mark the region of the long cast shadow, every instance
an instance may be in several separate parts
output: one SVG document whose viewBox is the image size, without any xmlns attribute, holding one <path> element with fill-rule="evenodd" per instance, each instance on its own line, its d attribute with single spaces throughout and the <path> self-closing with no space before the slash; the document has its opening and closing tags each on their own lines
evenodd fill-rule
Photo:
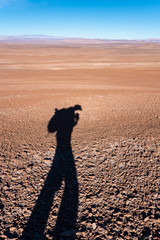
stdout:
<svg viewBox="0 0 160 240">
<path fill-rule="evenodd" d="M 47 177 L 43 187 L 34 207 L 30 217 L 23 232 L 21 239 L 45 239 L 44 233 L 51 208 L 53 204 L 54 196 L 56 191 L 60 189 L 63 179 L 65 183 L 64 191 L 55 227 L 53 231 L 53 235 L 54 239 L 60 239 L 60 236 L 63 237 L 70 235 L 70 239 L 75 239 L 75 235 L 76 223 L 78 207 L 78 185 L 76 169 L 73 156 L 71 144 L 71 135 L 74 127 L 79 121 L 79 114 L 75 111 L 82 110 L 80 105 L 74 105 L 76 106 L 65 109 L 57 110 L 56 108 L 54 116 L 51 119 L 48 124 L 48 131 L 52 133 L 56 132 L 57 145 L 53 163 Z"/>
</svg>

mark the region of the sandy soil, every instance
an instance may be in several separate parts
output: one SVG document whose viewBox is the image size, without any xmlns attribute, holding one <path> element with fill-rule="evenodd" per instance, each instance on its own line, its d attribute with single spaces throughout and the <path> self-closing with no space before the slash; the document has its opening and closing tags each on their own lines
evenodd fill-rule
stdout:
<svg viewBox="0 0 160 240">
<path fill-rule="evenodd" d="M 124 44 L 91 44 L 56 45 L 52 43 L 44 44 L 0 43 L 0 74 L 1 140 L 2 144 L 1 159 L 1 209 L 2 213 L 1 220 L 1 239 L 25 239 L 23 232 L 30 217 L 36 202 L 44 185 L 55 155 L 56 143 L 55 134 L 48 134 L 47 129 L 48 122 L 53 115 L 55 108 L 61 109 L 80 104 L 83 110 L 80 114 L 80 118 L 72 133 L 72 145 L 77 174 L 79 188 L 78 193 L 78 206 L 76 226 L 68 228 L 61 225 L 59 235 L 54 235 L 53 230 L 56 224 L 64 189 L 64 181 L 56 193 L 42 237 L 41 225 L 28 231 L 27 239 L 135 239 L 158 239 L 160 226 L 160 194 L 159 190 L 160 173 L 160 44 L 146 43 L 133 44 L 128 42 Z M 67 199 L 70 212 L 74 211 L 70 203 L 72 199 Z M 40 217 L 41 219 L 44 215 L 42 206 Z M 48 204 L 46 199 L 44 204 Z"/>
</svg>

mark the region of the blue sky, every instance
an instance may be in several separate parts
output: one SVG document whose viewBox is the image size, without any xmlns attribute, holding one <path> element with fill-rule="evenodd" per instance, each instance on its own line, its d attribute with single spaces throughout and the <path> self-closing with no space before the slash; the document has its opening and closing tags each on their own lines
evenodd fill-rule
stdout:
<svg viewBox="0 0 160 240">
<path fill-rule="evenodd" d="M 84 0 L 11 0 L 0 0 L 0 35 L 9 35 L 40 34 L 56 36 L 92 38 L 123 39 L 137 39 L 156 38 L 160 38 L 160 0 Z"/>
</svg>

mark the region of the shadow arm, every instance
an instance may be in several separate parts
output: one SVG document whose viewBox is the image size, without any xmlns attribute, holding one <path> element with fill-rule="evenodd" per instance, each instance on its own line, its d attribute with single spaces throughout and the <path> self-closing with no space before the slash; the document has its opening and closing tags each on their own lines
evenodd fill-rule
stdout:
<svg viewBox="0 0 160 240">
<path fill-rule="evenodd" d="M 73 126 L 75 126 L 78 122 L 79 118 L 79 114 L 77 112 L 74 117 L 74 122 Z"/>
</svg>

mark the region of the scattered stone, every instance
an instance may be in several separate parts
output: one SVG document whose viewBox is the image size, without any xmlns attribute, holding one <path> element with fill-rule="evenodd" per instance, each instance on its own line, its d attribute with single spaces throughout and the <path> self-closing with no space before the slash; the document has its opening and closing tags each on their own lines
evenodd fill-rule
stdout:
<svg viewBox="0 0 160 240">
<path fill-rule="evenodd" d="M 128 139 L 117 142 L 109 146 L 104 140 L 101 143 L 96 139 L 94 144 L 88 144 L 84 151 L 75 147 L 76 165 L 79 190 L 78 212 L 77 223 L 78 235 L 75 229 L 69 230 L 63 229 L 60 235 L 61 239 L 72 239 L 76 233 L 77 240 L 99 239 L 103 240 L 110 239 L 127 239 L 131 240 L 142 239 L 157 240 L 159 228 L 159 219 L 160 213 L 159 202 L 160 196 L 158 193 L 160 180 L 159 179 L 159 160 L 158 145 L 160 141 L 151 142 L 145 145 L 142 139 Z M 0 218 L 1 224 L 1 239 L 20 239 L 25 225 L 30 217 L 36 202 L 46 181 L 47 177 L 52 165 L 53 152 L 47 151 L 35 151 L 28 148 L 25 160 L 21 161 L 14 158 L 7 162 L 6 158 L 2 158 L 0 163 L 3 170 L 1 177 L 1 200 L 0 209 L 2 213 Z M 43 239 L 53 239 L 52 234 L 52 230 L 54 229 L 62 200 L 65 186 L 63 180 L 59 191 L 49 185 L 47 188 L 45 199 L 41 205 L 38 218 L 42 219 L 44 209 L 48 204 L 49 197 L 55 192 L 53 202 L 45 231 L 46 237 Z M 74 219 L 74 209 L 76 209 L 75 194 L 73 186 L 76 186 L 76 180 L 68 185 L 69 199 L 65 198 L 66 203 L 66 211 L 71 212 L 70 216 L 69 223 Z M 41 236 L 36 235 L 34 239 L 41 239 Z M 141 151 L 145 152 L 145 159 Z M 67 215 L 64 213 L 63 218 Z"/>
<path fill-rule="evenodd" d="M 96 223 L 93 223 L 92 226 L 92 227 L 94 231 L 97 227 Z"/>
</svg>

